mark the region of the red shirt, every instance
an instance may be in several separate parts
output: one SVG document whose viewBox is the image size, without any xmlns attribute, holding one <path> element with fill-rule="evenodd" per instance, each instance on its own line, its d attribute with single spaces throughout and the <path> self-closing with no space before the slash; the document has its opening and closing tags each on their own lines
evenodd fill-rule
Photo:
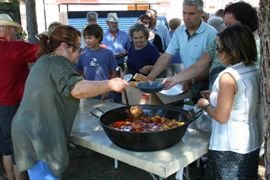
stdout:
<svg viewBox="0 0 270 180">
<path fill-rule="evenodd" d="M 21 100 L 23 95 L 24 87 L 25 82 L 28 75 L 29 71 L 28 63 L 31 63 L 37 60 L 37 56 L 38 45 L 27 43 L 23 41 L 6 41 L 2 38 L 0 38 L 0 105 L 14 105 L 19 104 Z"/>
</svg>

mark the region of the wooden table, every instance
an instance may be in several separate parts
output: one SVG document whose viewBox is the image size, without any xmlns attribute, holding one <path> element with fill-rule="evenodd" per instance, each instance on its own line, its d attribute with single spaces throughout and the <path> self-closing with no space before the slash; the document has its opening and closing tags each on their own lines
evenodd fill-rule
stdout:
<svg viewBox="0 0 270 180">
<path fill-rule="evenodd" d="M 130 165 L 147 171 L 160 177 L 160 179 L 165 178 L 182 169 L 205 154 L 206 154 L 209 140 L 209 133 L 190 129 L 187 132 L 180 142 L 169 148 L 163 150 L 148 152 L 137 152 L 124 149 L 119 147 L 111 142 L 111 141 L 106 135 L 98 121 L 98 119 L 89 113 L 93 108 L 98 107 L 105 111 L 123 106 L 124 105 L 108 102 L 103 102 L 91 99 L 92 100 L 85 100 L 81 101 L 80 108 L 76 117 L 71 135 L 71 140 L 74 144 L 79 145 L 107 156 L 123 162 Z"/>
</svg>

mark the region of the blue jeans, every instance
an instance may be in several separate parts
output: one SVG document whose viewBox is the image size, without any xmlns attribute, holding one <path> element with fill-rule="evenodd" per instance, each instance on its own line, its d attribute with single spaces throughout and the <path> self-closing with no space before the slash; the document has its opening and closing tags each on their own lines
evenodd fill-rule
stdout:
<svg viewBox="0 0 270 180">
<path fill-rule="evenodd" d="M 50 168 L 48 167 L 47 163 L 46 163 L 43 161 L 37 161 L 36 164 L 27 170 L 29 175 L 30 180 L 60 180 L 60 178 L 54 175 Z"/>
</svg>

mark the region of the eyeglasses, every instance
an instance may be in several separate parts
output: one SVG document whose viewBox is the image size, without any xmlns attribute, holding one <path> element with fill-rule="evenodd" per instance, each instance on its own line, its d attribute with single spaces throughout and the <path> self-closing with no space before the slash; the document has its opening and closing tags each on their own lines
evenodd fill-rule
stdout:
<svg viewBox="0 0 270 180">
<path fill-rule="evenodd" d="M 80 53 L 81 49 L 81 43 L 76 44 L 78 45 L 72 45 L 74 44 L 66 43 L 71 47 L 73 47 L 73 49 L 79 51 Z"/>
<path fill-rule="evenodd" d="M 81 43 L 78 44 L 73 46 L 75 49 L 80 51 L 81 47 Z"/>
<path fill-rule="evenodd" d="M 220 53 L 225 49 L 223 48 L 222 48 L 218 45 L 216 45 L 216 50 L 219 54 Z"/>
</svg>

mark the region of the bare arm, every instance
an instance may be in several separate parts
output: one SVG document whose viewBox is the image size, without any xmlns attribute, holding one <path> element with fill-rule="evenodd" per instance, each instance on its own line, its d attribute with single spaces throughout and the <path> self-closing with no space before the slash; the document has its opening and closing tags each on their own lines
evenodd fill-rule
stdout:
<svg viewBox="0 0 270 180">
<path fill-rule="evenodd" d="M 151 71 L 153 67 L 153 65 L 147 65 L 145 66 L 140 69 L 139 70 L 140 73 L 144 74 L 148 74 L 150 71 L 151 73 Z"/>
<path fill-rule="evenodd" d="M 196 63 L 180 72 L 176 75 L 173 77 L 168 77 L 164 82 L 166 88 L 169 88 L 175 85 L 176 84 L 181 83 L 185 81 L 191 80 L 195 78 L 202 79 L 201 77 L 206 77 L 206 74 L 208 74 L 208 70 L 211 64 L 211 57 L 206 53 L 204 53 Z M 199 77 L 201 78 L 198 78 Z"/>
<path fill-rule="evenodd" d="M 193 79 L 197 77 L 201 77 L 202 74 L 208 73 L 208 71 L 207 71 L 211 64 L 211 57 L 206 53 L 204 53 L 200 58 L 198 61 L 188 68 L 183 70 L 184 71 L 179 72 L 176 76 L 176 78 L 179 83 L 184 81 Z"/>
<path fill-rule="evenodd" d="M 128 86 L 128 82 L 120 78 L 114 78 L 114 79 L 102 81 L 94 81 L 82 80 L 77 82 L 74 87 L 71 91 L 71 95 L 75 98 L 79 99 L 84 98 L 94 97 L 98 95 L 102 94 L 106 92 L 112 91 L 121 92 Z"/>
<path fill-rule="evenodd" d="M 167 66 L 170 62 L 172 56 L 171 55 L 167 53 L 163 53 L 158 59 L 154 66 L 153 67 L 150 73 L 148 74 L 147 78 L 151 80 L 154 80 Z"/>
<path fill-rule="evenodd" d="M 228 73 L 227 73 L 223 75 L 222 76 L 219 83 L 220 85 L 220 89 L 218 93 L 217 101 L 217 105 L 215 108 L 210 106 L 207 108 L 206 109 L 208 115 L 217 121 L 222 124 L 227 122 L 230 117 L 231 111 L 233 105 L 234 99 L 234 97 L 237 91 L 237 88 L 236 83 L 233 77 Z M 203 108 L 209 103 L 208 100 L 204 99 L 200 99 L 197 104 L 198 104 L 199 107 Z"/>
</svg>

